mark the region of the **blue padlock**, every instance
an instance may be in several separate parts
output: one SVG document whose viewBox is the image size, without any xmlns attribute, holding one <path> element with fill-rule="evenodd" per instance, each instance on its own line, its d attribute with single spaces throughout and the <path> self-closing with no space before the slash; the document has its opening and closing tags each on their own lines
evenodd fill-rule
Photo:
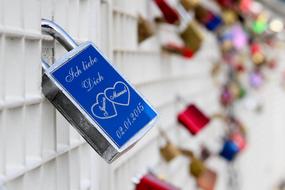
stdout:
<svg viewBox="0 0 285 190">
<path fill-rule="evenodd" d="M 47 99 L 52 103 L 95 150 L 103 158 L 110 163 L 121 155 L 138 141 L 151 128 L 153 123 L 157 116 L 156 112 L 153 108 L 115 68 L 111 65 L 109 61 L 95 46 L 92 42 L 86 42 L 79 45 L 59 26 L 51 21 L 43 19 L 41 24 L 43 33 L 51 35 L 65 47 L 69 52 L 50 66 L 46 62 L 42 61 L 44 71 L 42 79 L 42 90 Z"/>
<path fill-rule="evenodd" d="M 231 140 L 226 140 L 224 143 L 223 147 L 220 153 L 220 156 L 229 161 L 233 161 L 236 156 L 239 152 L 240 151 L 238 146 Z"/>
</svg>

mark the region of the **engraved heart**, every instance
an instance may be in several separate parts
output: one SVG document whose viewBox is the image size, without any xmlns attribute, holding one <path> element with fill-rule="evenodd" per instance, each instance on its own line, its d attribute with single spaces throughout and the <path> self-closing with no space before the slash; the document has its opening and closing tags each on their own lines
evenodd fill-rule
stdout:
<svg viewBox="0 0 285 190">
<path fill-rule="evenodd" d="M 96 103 L 92 105 L 91 110 L 93 115 L 98 118 L 101 119 L 106 119 L 113 118 L 113 117 L 117 116 L 117 112 L 115 107 L 113 103 L 108 100 L 105 96 L 104 93 L 99 93 L 96 98 Z"/>
<path fill-rule="evenodd" d="M 128 86 L 124 83 L 120 81 L 117 81 L 114 86 L 110 88 L 107 88 L 104 92 L 107 99 L 112 102 L 118 105 L 127 106 L 129 105 L 130 101 L 130 92 Z"/>
</svg>

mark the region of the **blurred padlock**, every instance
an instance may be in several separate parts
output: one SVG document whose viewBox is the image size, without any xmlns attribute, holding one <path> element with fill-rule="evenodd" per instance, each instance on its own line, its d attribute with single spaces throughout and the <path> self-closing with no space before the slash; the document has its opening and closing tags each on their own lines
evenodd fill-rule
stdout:
<svg viewBox="0 0 285 190">
<path fill-rule="evenodd" d="M 260 44 L 254 42 L 252 43 L 251 43 L 250 47 L 252 59 L 253 63 L 257 65 L 261 65 L 261 64 L 265 63 L 265 57 Z"/>
<path fill-rule="evenodd" d="M 234 97 L 235 99 L 239 99 L 243 98 L 246 94 L 246 92 L 245 88 L 242 87 L 241 84 L 240 84 L 237 82 L 232 81 L 234 82 L 230 82 L 229 86 L 231 93 Z"/>
<path fill-rule="evenodd" d="M 236 4 L 236 0 L 216 0 L 216 1 L 221 7 L 226 8 L 234 8 L 235 4 Z"/>
<path fill-rule="evenodd" d="M 233 25 L 235 26 L 232 26 L 231 30 L 232 36 L 232 42 L 234 46 L 237 50 L 241 50 L 245 48 L 248 44 L 248 38 L 247 34 L 244 29 L 243 29 L 241 25 L 237 24 Z"/>
<path fill-rule="evenodd" d="M 187 26 L 185 29 L 180 35 L 183 40 L 186 47 L 190 49 L 194 52 L 196 52 L 200 49 L 203 39 L 202 33 L 201 32 L 198 27 L 197 23 L 193 21 L 191 21 Z"/>
<path fill-rule="evenodd" d="M 158 178 L 152 174 L 147 174 L 141 178 L 139 182 L 136 186 L 135 190 L 178 190 L 180 189 L 176 187 L 167 182 L 162 180 Z"/>
<path fill-rule="evenodd" d="M 252 5 L 252 0 L 240 0 L 239 7 L 240 10 L 244 13 L 248 13 Z"/>
<path fill-rule="evenodd" d="M 233 161 L 236 156 L 239 152 L 239 148 L 235 142 L 230 139 L 227 139 L 224 143 L 224 144 L 221 151 L 220 152 L 220 156 L 229 161 Z"/>
<path fill-rule="evenodd" d="M 189 167 L 189 171 L 191 175 L 197 179 L 198 178 L 205 172 L 206 168 L 202 160 L 195 158 L 197 157 L 192 157 Z"/>
<path fill-rule="evenodd" d="M 244 150 L 246 146 L 247 142 L 246 144 L 246 140 L 244 136 L 239 132 L 235 132 L 230 135 L 230 139 L 238 146 L 239 150 L 240 151 Z"/>
<path fill-rule="evenodd" d="M 165 161 L 169 162 L 176 158 L 177 157 L 181 155 L 181 153 L 179 149 L 173 144 L 171 142 L 167 142 L 166 145 L 161 148 L 160 149 L 160 153 L 162 157 L 163 157 Z"/>
<path fill-rule="evenodd" d="M 249 76 L 249 82 L 251 87 L 256 88 L 256 89 L 261 87 L 263 85 L 264 81 L 264 77 L 260 70 L 256 69 L 250 73 Z"/>
<path fill-rule="evenodd" d="M 200 157 L 202 161 L 206 161 L 209 157 L 210 159 L 211 153 L 211 151 L 204 145 L 201 146 Z"/>
<path fill-rule="evenodd" d="M 234 100 L 234 96 L 227 85 L 225 85 L 222 90 L 220 97 L 220 101 L 221 105 L 225 106 L 226 107 L 230 105 Z"/>
<path fill-rule="evenodd" d="M 252 31 L 257 35 L 263 34 L 267 29 L 268 28 L 268 24 L 267 24 L 266 20 L 257 20 L 253 22 L 252 27 Z"/>
<path fill-rule="evenodd" d="M 192 10 L 199 4 L 200 0 L 180 0 L 181 5 L 183 6 L 186 11 L 188 11 Z"/>
<path fill-rule="evenodd" d="M 154 27 L 152 23 L 144 18 L 140 15 L 139 14 L 138 21 L 138 42 L 140 43 L 142 42 L 153 35 L 154 35 Z"/>
<path fill-rule="evenodd" d="M 231 25 L 235 23 L 237 19 L 237 16 L 235 12 L 229 9 L 224 10 L 222 12 L 222 16 L 224 24 L 229 25 Z"/>
<path fill-rule="evenodd" d="M 207 29 L 211 31 L 215 31 L 222 25 L 222 21 L 221 17 L 215 14 L 211 11 L 207 9 L 201 5 L 199 3 L 199 5 L 195 7 L 195 17 L 197 20 L 199 22 L 204 25 Z"/>
<path fill-rule="evenodd" d="M 196 135 L 197 134 L 210 122 L 210 118 L 206 115 L 197 107 L 193 104 L 190 104 L 187 108 L 180 113 L 178 115 L 178 122 L 182 124 L 192 135 Z"/>
<path fill-rule="evenodd" d="M 203 173 L 202 175 L 198 177 L 196 181 L 197 181 L 197 183 L 198 187 L 202 189 L 203 190 L 214 190 L 215 188 L 216 182 L 217 180 L 217 176 L 216 172 L 213 171 L 207 168 Z"/>
<path fill-rule="evenodd" d="M 177 44 L 171 43 L 167 43 L 169 44 L 166 44 L 162 46 L 162 50 L 167 52 L 179 55 L 184 57 L 185 58 L 192 58 L 194 54 L 194 52 L 190 49 L 185 46 L 182 46 Z"/>
<path fill-rule="evenodd" d="M 166 22 L 170 24 L 179 24 L 180 19 L 177 11 L 169 5 L 166 1 L 167 0 L 154 0 L 154 1 L 161 11 L 163 15 Z"/>
</svg>

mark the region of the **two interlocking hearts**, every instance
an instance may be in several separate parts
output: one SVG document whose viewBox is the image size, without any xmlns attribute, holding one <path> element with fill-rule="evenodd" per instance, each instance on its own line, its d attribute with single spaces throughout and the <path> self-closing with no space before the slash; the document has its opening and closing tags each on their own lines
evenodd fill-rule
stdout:
<svg viewBox="0 0 285 190">
<path fill-rule="evenodd" d="M 108 88 L 104 90 L 104 93 L 99 93 L 96 97 L 96 103 L 92 105 L 91 110 L 93 115 L 98 118 L 101 119 L 109 119 L 117 116 L 116 104 L 117 105 L 124 106 L 128 106 L 130 102 L 130 92 L 128 86 L 124 83 L 120 81 L 119 81 L 115 83 L 113 87 Z"/>
</svg>

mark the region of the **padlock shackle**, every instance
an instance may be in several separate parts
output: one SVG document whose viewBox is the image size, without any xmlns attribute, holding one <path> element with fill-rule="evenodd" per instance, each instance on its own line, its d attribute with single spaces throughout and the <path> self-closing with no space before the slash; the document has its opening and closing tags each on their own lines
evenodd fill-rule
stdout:
<svg viewBox="0 0 285 190">
<path fill-rule="evenodd" d="M 42 19 L 41 22 L 41 29 L 42 33 L 47 34 L 53 37 L 68 51 L 69 51 L 77 47 L 78 45 L 72 38 L 64 29 L 54 22 L 50 20 L 44 19 Z M 42 60 L 42 65 L 45 70 L 49 68 L 49 66 L 46 62 Z"/>
</svg>

